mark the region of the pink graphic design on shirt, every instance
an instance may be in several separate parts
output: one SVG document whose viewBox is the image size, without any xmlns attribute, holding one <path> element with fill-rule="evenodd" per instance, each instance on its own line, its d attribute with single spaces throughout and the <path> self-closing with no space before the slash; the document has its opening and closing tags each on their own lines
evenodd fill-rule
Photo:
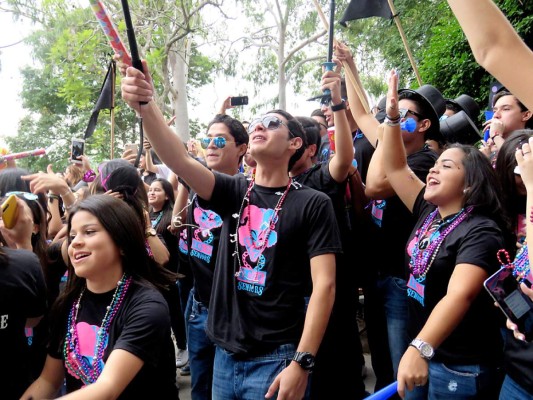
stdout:
<svg viewBox="0 0 533 400">
<path fill-rule="evenodd" d="M 214 235 L 210 230 L 221 227 L 223 222 L 221 217 L 216 213 L 210 210 L 207 210 L 197 206 L 194 210 L 193 218 L 198 228 L 193 229 L 191 241 L 190 255 L 209 263 L 213 254 L 213 245 Z"/>
<path fill-rule="evenodd" d="M 269 230 L 270 224 L 275 224 L 276 221 L 270 221 L 275 211 L 272 209 L 266 209 L 260 208 L 254 205 L 248 205 L 243 212 L 243 218 L 241 221 L 241 225 L 239 228 L 239 242 L 241 245 L 246 247 L 250 260 L 254 263 L 258 260 L 265 248 L 272 247 L 277 241 L 277 234 L 275 230 Z M 268 240 L 266 244 L 264 240 Z"/>
<path fill-rule="evenodd" d="M 274 213 L 274 209 L 268 209 L 260 208 L 254 205 L 249 205 L 244 209 L 238 230 L 239 244 L 245 247 L 246 251 L 242 253 L 242 260 L 243 268 L 240 270 L 237 278 L 240 282 L 238 286 L 239 289 L 255 293 L 261 295 L 266 279 L 266 273 L 262 270 L 266 263 L 266 259 L 263 254 L 264 249 L 274 246 L 277 242 L 277 233 L 273 228 L 276 222 L 272 220 Z M 255 268 L 251 266 L 255 264 Z"/>
<path fill-rule="evenodd" d="M 92 364 L 94 359 L 97 342 L 97 335 L 100 327 L 94 325 L 90 325 L 85 322 L 79 322 L 76 326 L 77 331 L 80 355 L 84 357 L 89 364 Z M 103 347 L 104 351 L 107 347 L 109 337 L 107 333 L 104 338 L 104 345 Z M 104 361 L 100 360 L 100 365 L 103 370 L 104 365 Z M 69 368 L 66 368 L 72 376 L 78 377 L 71 373 Z"/>
</svg>

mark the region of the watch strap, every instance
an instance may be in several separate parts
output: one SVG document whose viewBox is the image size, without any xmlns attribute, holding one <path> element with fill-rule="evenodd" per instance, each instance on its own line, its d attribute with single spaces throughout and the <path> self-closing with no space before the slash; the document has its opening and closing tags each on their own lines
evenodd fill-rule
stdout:
<svg viewBox="0 0 533 400">
<path fill-rule="evenodd" d="M 337 104 L 338 105 L 333 105 L 331 106 L 331 110 L 334 112 L 347 109 L 346 108 L 346 104 L 344 100 L 342 100 L 341 103 Z"/>
</svg>

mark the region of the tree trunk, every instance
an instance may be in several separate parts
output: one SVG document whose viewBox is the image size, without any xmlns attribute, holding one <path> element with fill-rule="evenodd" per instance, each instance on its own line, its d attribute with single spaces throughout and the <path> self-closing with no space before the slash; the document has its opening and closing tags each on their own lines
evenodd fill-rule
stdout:
<svg viewBox="0 0 533 400">
<path fill-rule="evenodd" d="M 176 43 L 176 50 L 169 53 L 169 60 L 173 81 L 173 87 L 177 95 L 172 97 L 171 99 L 176 117 L 175 125 L 178 136 L 185 142 L 190 139 L 189 121 L 187 103 L 187 92 L 186 87 L 188 79 L 188 69 L 190 54 L 190 40 L 184 38 Z"/>
</svg>

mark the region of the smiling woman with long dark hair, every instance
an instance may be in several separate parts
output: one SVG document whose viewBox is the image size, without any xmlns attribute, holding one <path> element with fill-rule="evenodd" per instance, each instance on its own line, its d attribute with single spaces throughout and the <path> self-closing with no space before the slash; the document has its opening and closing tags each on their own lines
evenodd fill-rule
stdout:
<svg viewBox="0 0 533 400">
<path fill-rule="evenodd" d="M 176 398 L 178 391 L 175 384 L 174 352 L 170 334 L 170 321 L 168 307 L 159 289 L 165 289 L 174 283 L 171 277 L 150 258 L 145 249 L 143 228 L 133 210 L 124 202 L 107 195 L 93 195 L 76 206 L 70 213 L 68 222 L 69 242 L 69 276 L 66 289 L 55 303 L 49 353 L 41 376 L 27 390 L 21 399 L 51 398 L 56 395 L 65 378 L 68 393 L 82 390 L 78 393 L 92 399 L 117 398 L 125 399 L 150 398 Z"/>
</svg>

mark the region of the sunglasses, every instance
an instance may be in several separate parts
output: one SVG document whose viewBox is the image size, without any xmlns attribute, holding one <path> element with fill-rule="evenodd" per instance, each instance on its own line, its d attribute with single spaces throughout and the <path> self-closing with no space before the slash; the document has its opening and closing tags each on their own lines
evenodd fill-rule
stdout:
<svg viewBox="0 0 533 400">
<path fill-rule="evenodd" d="M 216 147 L 221 149 L 225 147 L 227 143 L 228 142 L 232 142 L 231 140 L 225 139 L 227 138 L 220 136 L 216 136 L 218 137 L 205 137 L 200 139 L 200 144 L 203 149 L 207 149 L 212 141 Z"/>
<path fill-rule="evenodd" d="M 14 195 L 18 197 L 23 198 L 27 200 L 37 200 L 39 196 L 33 193 L 18 191 L 12 191 L 5 194 L 6 198 L 7 197 Z"/>
<path fill-rule="evenodd" d="M 254 132 L 258 124 L 261 123 L 265 129 L 270 130 L 274 130 L 279 129 L 281 125 L 286 126 L 290 133 L 291 137 L 296 137 L 295 136 L 290 129 L 287 124 L 282 121 L 282 120 L 275 116 L 265 116 L 265 117 L 254 119 L 250 124 L 248 128 L 248 133 L 250 134 Z"/>
<path fill-rule="evenodd" d="M 407 109 L 400 108 L 399 110 L 400 118 L 406 118 L 406 115 L 409 113 L 417 117 L 419 120 L 426 119 L 423 115 L 417 112 Z"/>
</svg>

